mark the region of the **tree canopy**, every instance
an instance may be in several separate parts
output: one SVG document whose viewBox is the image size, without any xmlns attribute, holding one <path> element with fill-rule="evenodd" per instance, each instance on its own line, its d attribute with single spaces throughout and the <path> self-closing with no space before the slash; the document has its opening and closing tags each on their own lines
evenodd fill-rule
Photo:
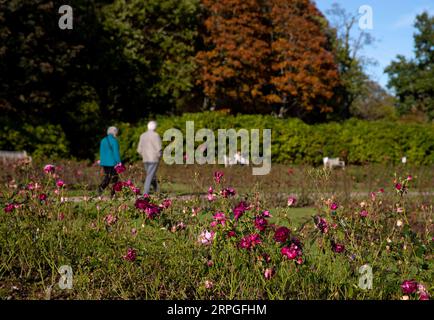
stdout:
<svg viewBox="0 0 434 320">
<path fill-rule="evenodd" d="M 309 123 L 345 119 L 353 115 L 368 119 L 378 119 L 392 114 L 390 97 L 365 75 L 363 65 L 367 62 L 357 53 L 362 43 L 369 43 L 368 38 L 351 42 L 348 31 L 354 23 L 354 17 L 344 15 L 337 6 L 331 7 L 344 24 L 335 25 L 326 19 L 311 0 L 77 0 L 73 2 L 73 29 L 62 30 L 59 26 L 61 0 L 0 0 L 0 133 L 0 149 L 23 149 L 37 154 L 66 155 L 82 158 L 94 158 L 99 140 L 108 126 L 124 122 L 132 124 L 157 114 L 176 114 L 213 109 L 227 109 L 232 113 L 258 113 L 297 117 Z M 411 60 L 400 57 L 388 69 L 391 79 L 390 86 L 396 91 L 400 113 L 416 109 L 433 117 L 433 18 L 423 13 L 416 22 L 418 32 L 415 36 L 416 56 Z M 379 114 L 368 106 L 378 106 Z"/>
<path fill-rule="evenodd" d="M 399 56 L 385 70 L 389 75 L 390 80 L 388 86 L 394 90 L 398 100 L 397 107 L 400 114 L 421 113 L 432 121 L 434 118 L 434 16 L 430 16 L 427 11 L 417 16 L 415 26 L 418 31 L 414 34 L 415 50 L 415 57 L 412 59 L 408 59 L 403 56 Z"/>
</svg>

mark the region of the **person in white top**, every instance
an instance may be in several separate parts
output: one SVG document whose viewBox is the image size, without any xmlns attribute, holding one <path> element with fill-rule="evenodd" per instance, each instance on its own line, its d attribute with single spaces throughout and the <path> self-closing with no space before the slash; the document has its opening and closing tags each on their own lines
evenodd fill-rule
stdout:
<svg viewBox="0 0 434 320">
<path fill-rule="evenodd" d="M 144 194 L 149 194 L 151 185 L 153 187 L 155 192 L 159 192 L 159 187 L 156 176 L 157 171 L 160 159 L 162 155 L 162 143 L 159 134 L 155 131 L 157 127 L 157 123 L 154 121 L 150 121 L 147 126 L 148 130 L 141 135 L 138 146 L 137 151 L 142 157 L 146 173 L 146 177 L 144 185 Z"/>
</svg>

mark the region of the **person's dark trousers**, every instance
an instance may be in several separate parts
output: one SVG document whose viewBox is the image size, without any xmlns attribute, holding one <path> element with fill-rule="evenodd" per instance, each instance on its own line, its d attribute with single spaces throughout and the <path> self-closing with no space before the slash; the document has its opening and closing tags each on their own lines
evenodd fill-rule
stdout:
<svg viewBox="0 0 434 320">
<path fill-rule="evenodd" d="M 102 193 L 111 182 L 114 183 L 118 182 L 119 177 L 114 167 L 103 166 L 104 173 L 104 177 L 102 182 L 99 186 L 98 188 L 98 192 L 101 196 Z M 114 196 L 115 192 L 112 187 L 111 194 L 111 196 Z"/>
<path fill-rule="evenodd" d="M 146 177 L 144 185 L 144 194 L 149 194 L 151 185 L 154 189 L 155 193 L 159 191 L 158 181 L 157 183 L 156 173 L 158 168 L 159 163 L 157 162 L 145 162 L 144 164 L 146 173 Z"/>
</svg>

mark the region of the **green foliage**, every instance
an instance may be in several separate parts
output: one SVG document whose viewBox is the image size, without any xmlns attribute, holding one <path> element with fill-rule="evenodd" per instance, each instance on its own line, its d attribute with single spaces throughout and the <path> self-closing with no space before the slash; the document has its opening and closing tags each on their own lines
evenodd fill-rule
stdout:
<svg viewBox="0 0 434 320">
<path fill-rule="evenodd" d="M 244 115 L 230 116 L 217 112 L 205 112 L 203 113 L 193 113 L 175 117 L 157 116 L 158 126 L 157 130 L 162 136 L 168 128 L 176 128 L 182 130 L 185 140 L 185 129 L 186 121 L 194 121 L 195 129 L 208 128 L 214 130 L 217 137 L 217 129 L 223 128 L 246 129 L 272 129 L 272 161 L 278 163 L 288 163 L 321 165 L 323 157 L 339 157 L 349 164 L 382 163 L 398 164 L 405 155 L 410 163 L 416 165 L 425 165 L 434 164 L 434 126 L 429 124 L 407 124 L 382 120 L 383 121 L 368 121 L 353 119 L 340 123 L 332 123 L 313 125 L 308 125 L 297 119 L 283 119 L 261 115 Z M 136 126 L 122 124 L 119 138 L 123 157 L 130 161 L 140 160 L 136 150 L 140 134 L 146 131 L 146 123 Z"/>
<path fill-rule="evenodd" d="M 414 36 L 415 44 L 415 59 L 409 60 L 402 56 L 397 56 L 397 61 L 393 61 L 385 70 L 390 76 L 389 87 L 394 89 L 398 98 L 397 106 L 400 114 L 404 114 L 422 112 L 428 120 L 434 120 L 434 54 L 432 49 L 434 45 L 434 16 L 430 16 L 427 11 L 417 16 L 415 26 L 418 31 Z"/>
<path fill-rule="evenodd" d="M 50 124 L 35 126 L 27 125 L 19 128 L 11 127 L 4 125 L 0 131 L 0 149 L 5 150 L 21 150 L 26 151 L 33 157 L 46 157 L 48 154 L 54 158 L 58 158 L 67 156 L 69 151 L 68 144 L 65 135 L 60 126 Z"/>
<path fill-rule="evenodd" d="M 70 144 L 71 155 L 84 159 L 92 157 L 101 135 L 112 122 L 121 121 L 134 122 L 152 112 L 166 113 L 180 107 L 185 100 L 183 95 L 193 88 L 192 74 L 195 66 L 193 60 L 196 37 L 198 0 L 135 1 L 77 0 L 72 4 L 74 19 L 74 30 L 59 30 L 57 9 L 65 2 L 58 0 L 15 0 L 0 2 L 0 123 L 15 123 L 18 128 L 26 125 L 39 126 L 48 123 L 54 126 L 60 126 Z M 21 148 L 20 144 L 12 137 L 5 143 L 13 149 Z M 29 136 L 27 144 L 38 144 L 38 140 L 31 141 Z"/>
<path fill-rule="evenodd" d="M 146 88 L 151 96 L 171 99 L 172 103 L 185 92 L 190 90 L 193 86 L 192 76 L 195 65 L 193 60 L 194 44 L 197 35 L 196 26 L 196 16 L 199 0 L 158 0 L 146 1 L 138 0 L 130 1 L 116 0 L 113 4 L 105 7 L 103 11 L 104 27 L 114 40 L 114 44 L 127 62 L 133 64 L 143 73 L 137 75 L 137 82 L 148 79 L 150 86 Z"/>
</svg>

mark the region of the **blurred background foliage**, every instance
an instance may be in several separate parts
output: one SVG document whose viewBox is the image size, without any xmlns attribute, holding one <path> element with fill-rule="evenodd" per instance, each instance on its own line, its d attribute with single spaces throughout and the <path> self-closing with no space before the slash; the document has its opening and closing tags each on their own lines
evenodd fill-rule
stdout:
<svg viewBox="0 0 434 320">
<path fill-rule="evenodd" d="M 329 22 L 310 0 L 128 0 L 77 0 L 73 2 L 74 30 L 60 30 L 58 8 L 65 3 L 58 0 L 10 0 L 0 2 L 0 150 L 26 150 L 32 154 L 84 159 L 94 159 L 101 138 L 109 125 L 121 124 L 123 153 L 131 160 L 136 158 L 134 140 L 144 128 L 144 119 L 157 118 L 161 120 L 160 130 L 188 119 L 195 119 L 198 127 L 224 128 L 228 125 L 262 128 L 267 125 L 272 128 L 276 161 L 318 163 L 323 155 L 341 156 L 354 164 L 389 159 L 394 162 L 404 153 L 422 163 L 432 163 L 432 125 L 419 123 L 432 123 L 434 115 L 433 89 L 434 83 L 433 30 L 434 18 L 427 13 L 419 15 L 415 23 L 415 58 L 411 60 L 399 56 L 386 70 L 390 76 L 390 93 L 370 79 L 364 70 L 372 61 L 361 55 L 361 48 L 376 41 L 368 34 L 362 33 L 357 40 L 350 37 L 357 18 L 336 5 L 332 5 Z M 225 119 L 216 110 L 223 110 L 230 114 L 253 114 Z M 210 110 L 214 112 L 192 114 Z"/>
</svg>

